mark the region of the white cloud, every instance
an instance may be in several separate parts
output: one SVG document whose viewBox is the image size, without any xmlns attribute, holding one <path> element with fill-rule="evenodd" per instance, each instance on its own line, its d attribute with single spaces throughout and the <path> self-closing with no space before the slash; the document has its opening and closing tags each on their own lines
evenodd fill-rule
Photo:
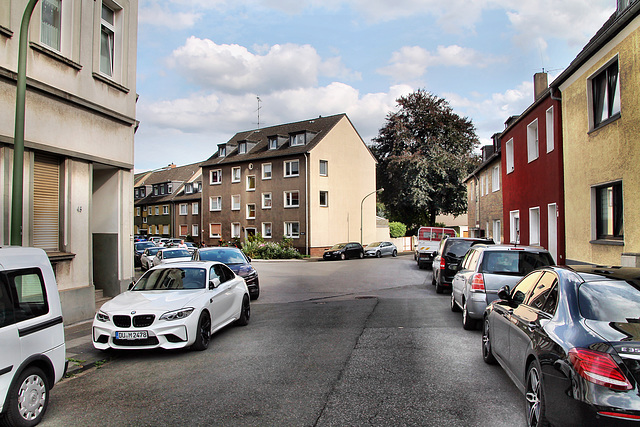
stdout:
<svg viewBox="0 0 640 427">
<path fill-rule="evenodd" d="M 161 5 L 157 4 L 147 6 L 142 6 L 139 8 L 138 19 L 139 23 L 143 25 L 153 25 L 173 30 L 178 30 L 191 28 L 197 24 L 202 18 L 202 13 L 198 12 L 181 12 L 171 11 L 166 4 Z"/>
</svg>

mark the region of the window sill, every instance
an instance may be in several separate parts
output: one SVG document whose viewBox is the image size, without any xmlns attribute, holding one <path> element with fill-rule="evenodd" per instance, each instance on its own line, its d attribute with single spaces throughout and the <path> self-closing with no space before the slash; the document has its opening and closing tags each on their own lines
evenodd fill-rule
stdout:
<svg viewBox="0 0 640 427">
<path fill-rule="evenodd" d="M 598 124 L 598 125 L 593 127 L 588 133 L 589 135 L 594 132 L 595 132 L 611 123 L 616 121 L 621 118 L 621 113 L 616 113 L 614 115 Z"/>
<path fill-rule="evenodd" d="M 78 71 L 79 71 L 83 68 L 82 65 L 72 60 L 67 58 L 60 54 L 46 47 L 41 45 L 34 42 L 30 42 L 30 47 L 34 50 L 53 59 L 66 65 Z"/>
<path fill-rule="evenodd" d="M 0 26 L 0 35 L 2 35 L 8 38 L 12 38 L 13 34 L 13 32 L 9 29 L 1 25 Z"/>
<path fill-rule="evenodd" d="M 624 241 L 622 240 L 614 240 L 602 239 L 599 239 L 595 240 L 591 240 L 589 243 L 597 245 L 622 246 L 624 246 Z"/>
<path fill-rule="evenodd" d="M 121 85 L 107 77 L 95 72 L 91 73 L 95 79 L 100 81 L 126 94 L 130 93 L 129 89 L 124 86 Z"/>
<path fill-rule="evenodd" d="M 51 263 L 55 263 L 65 261 L 70 261 L 74 259 L 76 255 L 76 254 L 72 253 L 60 252 L 47 252 L 47 255 Z"/>
</svg>

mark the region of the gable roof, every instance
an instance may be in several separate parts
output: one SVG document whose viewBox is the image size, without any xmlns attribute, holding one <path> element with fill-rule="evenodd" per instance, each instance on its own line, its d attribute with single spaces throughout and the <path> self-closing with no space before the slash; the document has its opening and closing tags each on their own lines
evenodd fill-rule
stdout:
<svg viewBox="0 0 640 427">
<path fill-rule="evenodd" d="M 168 182 L 189 182 L 199 171 L 200 167 L 199 163 L 195 163 L 189 165 L 173 167 L 169 167 L 154 171 L 141 173 L 134 176 L 134 186 L 137 187 L 144 185 L 150 185 Z"/>
</svg>

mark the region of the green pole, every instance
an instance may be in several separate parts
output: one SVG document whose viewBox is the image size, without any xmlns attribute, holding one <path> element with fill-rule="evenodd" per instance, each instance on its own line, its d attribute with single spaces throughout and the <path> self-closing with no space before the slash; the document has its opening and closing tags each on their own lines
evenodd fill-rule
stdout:
<svg viewBox="0 0 640 427">
<path fill-rule="evenodd" d="M 25 114 L 26 78 L 27 52 L 28 34 L 29 25 L 32 13 L 38 1 L 39 0 L 29 0 L 22 19 L 19 42 L 17 87 L 14 142 L 13 177 L 12 188 L 11 228 L 10 235 L 12 245 L 21 246 L 22 242 L 23 196 L 24 142 Z"/>
</svg>

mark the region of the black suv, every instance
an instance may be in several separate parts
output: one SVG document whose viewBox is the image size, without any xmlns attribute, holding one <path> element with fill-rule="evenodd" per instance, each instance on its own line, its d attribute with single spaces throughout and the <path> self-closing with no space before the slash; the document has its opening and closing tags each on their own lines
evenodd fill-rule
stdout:
<svg viewBox="0 0 640 427">
<path fill-rule="evenodd" d="M 435 251 L 432 264 L 433 274 L 432 285 L 436 285 L 436 293 L 443 293 L 445 287 L 450 289 L 453 278 L 459 269 L 460 264 L 469 248 L 475 244 L 481 243 L 486 244 L 494 244 L 493 239 L 451 237 L 445 236 L 440 243 L 438 251 Z"/>
</svg>

